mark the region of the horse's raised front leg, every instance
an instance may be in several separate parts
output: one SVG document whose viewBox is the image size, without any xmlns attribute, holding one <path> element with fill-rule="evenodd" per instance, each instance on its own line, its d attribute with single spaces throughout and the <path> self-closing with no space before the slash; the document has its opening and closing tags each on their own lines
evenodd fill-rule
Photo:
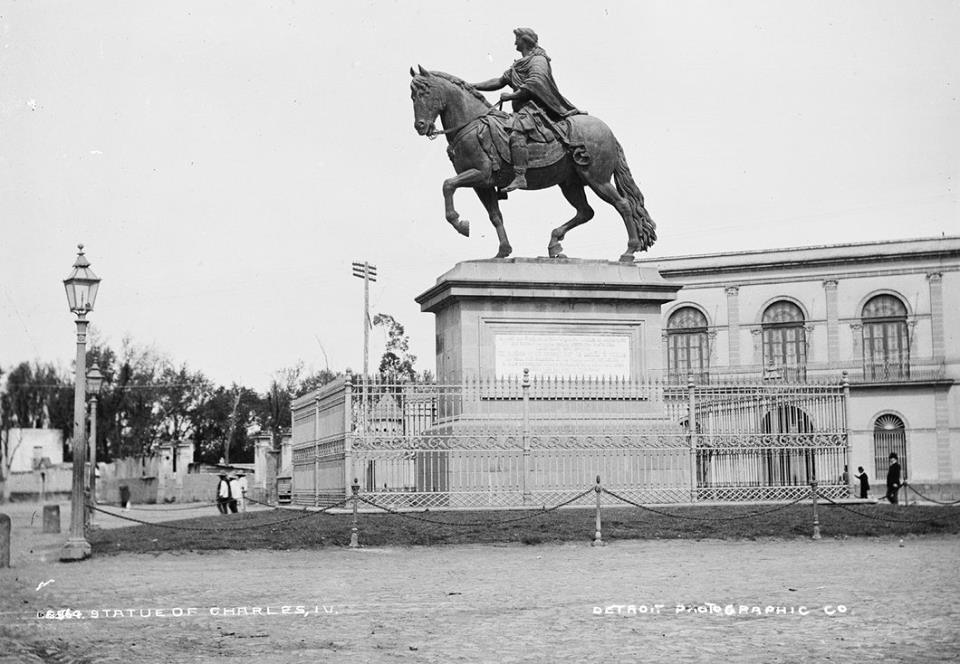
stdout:
<svg viewBox="0 0 960 664">
<path fill-rule="evenodd" d="M 469 221 L 461 219 L 454 207 L 453 200 L 453 195 L 456 189 L 463 187 L 480 187 L 486 184 L 486 179 L 482 171 L 478 169 L 468 169 L 451 178 L 444 181 L 442 186 L 445 208 L 445 216 L 447 221 L 462 235 L 469 237 Z"/>
<path fill-rule="evenodd" d="M 493 187 L 475 188 L 477 195 L 487 211 L 489 218 L 497 233 L 499 242 L 499 248 L 496 257 L 501 258 L 508 257 L 512 252 L 512 248 L 508 240 L 503 224 L 502 214 L 499 208 L 499 201 L 497 193 Z"/>
<path fill-rule="evenodd" d="M 560 184 L 562 193 L 568 202 L 576 208 L 576 215 L 566 223 L 554 229 L 551 234 L 551 240 L 548 246 L 548 255 L 553 258 L 565 258 L 561 243 L 568 231 L 592 219 L 595 213 L 587 201 L 583 184 Z"/>
</svg>

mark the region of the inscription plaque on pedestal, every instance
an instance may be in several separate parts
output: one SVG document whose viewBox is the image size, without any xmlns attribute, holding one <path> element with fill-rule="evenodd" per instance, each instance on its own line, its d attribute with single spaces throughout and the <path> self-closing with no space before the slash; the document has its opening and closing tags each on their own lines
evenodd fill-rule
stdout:
<svg viewBox="0 0 960 664">
<path fill-rule="evenodd" d="M 524 369 L 528 369 L 531 376 L 600 378 L 605 377 L 629 378 L 631 373 L 630 338 L 622 335 L 542 334 L 496 334 L 494 344 L 495 374 L 498 378 L 522 375 Z"/>
</svg>

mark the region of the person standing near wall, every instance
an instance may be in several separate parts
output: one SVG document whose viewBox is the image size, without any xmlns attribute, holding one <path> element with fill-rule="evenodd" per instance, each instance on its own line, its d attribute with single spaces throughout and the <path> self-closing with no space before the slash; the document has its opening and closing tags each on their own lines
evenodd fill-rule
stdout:
<svg viewBox="0 0 960 664">
<path fill-rule="evenodd" d="M 240 491 L 238 496 L 240 512 L 246 512 L 246 495 L 248 488 L 248 481 L 245 473 L 241 471 L 237 474 L 239 475 L 238 483 Z"/>
<path fill-rule="evenodd" d="M 239 481 L 235 475 L 232 474 L 228 476 L 229 500 L 228 505 L 230 513 L 238 513 L 238 498 L 241 494 Z"/>
<path fill-rule="evenodd" d="M 216 498 L 218 510 L 222 514 L 228 514 L 228 505 L 231 497 L 230 486 L 227 474 L 225 473 L 220 473 L 217 487 Z"/>
<path fill-rule="evenodd" d="M 858 466 L 858 474 L 854 476 L 859 480 L 859 497 L 862 499 L 867 499 L 870 487 L 867 474 L 865 472 L 863 466 Z"/>
<path fill-rule="evenodd" d="M 895 452 L 891 452 L 889 456 L 890 465 L 888 470 L 886 483 L 887 487 L 886 497 L 891 504 L 898 504 L 898 492 L 901 485 L 901 467 L 898 460 L 898 456 Z"/>
</svg>

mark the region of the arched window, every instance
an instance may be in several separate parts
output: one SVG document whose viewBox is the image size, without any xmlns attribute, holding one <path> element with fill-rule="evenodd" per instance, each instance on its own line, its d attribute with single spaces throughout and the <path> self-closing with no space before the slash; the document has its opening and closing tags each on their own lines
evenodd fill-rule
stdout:
<svg viewBox="0 0 960 664">
<path fill-rule="evenodd" d="M 781 300 L 771 304 L 764 312 L 761 320 L 763 339 L 763 363 L 765 368 L 774 367 L 786 370 L 784 377 L 805 378 L 806 360 L 806 341 L 803 312 L 795 303 Z"/>
<path fill-rule="evenodd" d="M 907 321 L 907 310 L 902 301 L 893 295 L 881 294 L 870 299 L 864 306 L 862 312 L 863 352 L 865 378 L 876 380 L 897 380 L 909 377 L 909 341 Z"/>
<path fill-rule="evenodd" d="M 905 427 L 904 422 L 897 416 L 889 413 L 879 416 L 875 421 L 873 434 L 876 478 L 879 485 L 884 478 L 885 480 L 889 464 L 889 457 L 890 453 L 896 453 L 901 467 L 902 478 L 907 477 L 907 457 Z"/>
<path fill-rule="evenodd" d="M 669 316 L 667 327 L 668 370 L 670 377 L 685 381 L 691 373 L 699 380 L 705 378 L 709 369 L 709 354 L 707 328 L 707 320 L 703 313 L 692 307 L 682 307 Z"/>
</svg>

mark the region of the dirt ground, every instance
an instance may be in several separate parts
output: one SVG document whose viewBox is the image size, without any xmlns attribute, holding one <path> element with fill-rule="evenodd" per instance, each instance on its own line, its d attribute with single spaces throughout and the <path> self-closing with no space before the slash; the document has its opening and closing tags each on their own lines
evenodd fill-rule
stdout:
<svg viewBox="0 0 960 664">
<path fill-rule="evenodd" d="M 0 570 L 0 662 L 255 662 L 263 664 L 303 661 L 382 662 L 710 661 L 771 662 L 820 661 L 948 661 L 960 656 L 960 536 L 880 538 L 768 541 L 620 541 L 599 549 L 584 543 L 557 545 L 413 547 L 270 552 L 260 551 L 102 556 L 79 563 L 56 562 L 69 523 L 69 510 L 62 506 L 64 534 L 42 536 L 36 505 L 14 505 L 1 508 L 13 521 L 12 568 Z M 210 506 L 177 512 L 177 519 L 210 513 Z M 135 517 L 164 518 L 137 510 Z"/>
</svg>

